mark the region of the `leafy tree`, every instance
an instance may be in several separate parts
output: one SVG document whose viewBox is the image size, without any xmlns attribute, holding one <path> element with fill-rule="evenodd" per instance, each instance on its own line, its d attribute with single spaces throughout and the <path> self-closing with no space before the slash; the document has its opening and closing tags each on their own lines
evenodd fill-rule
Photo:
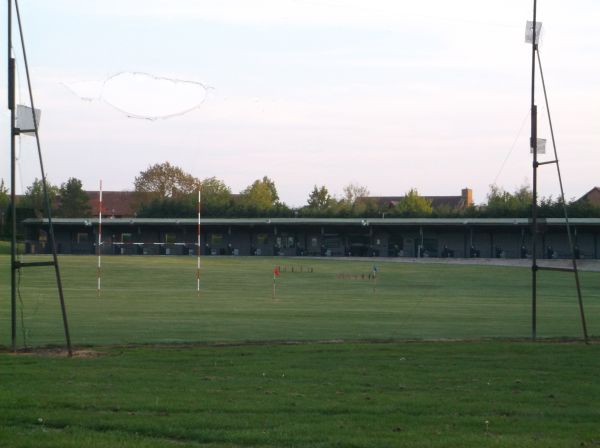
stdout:
<svg viewBox="0 0 600 448">
<path fill-rule="evenodd" d="M 241 193 L 238 199 L 238 206 L 242 209 L 242 213 L 249 215 L 264 213 L 273 208 L 278 202 L 279 197 L 278 197 L 275 185 L 267 176 L 264 176 L 262 180 L 256 180 L 244 190 Z"/>
<path fill-rule="evenodd" d="M 44 196 L 43 181 L 36 178 L 31 185 L 27 187 L 21 206 L 21 208 L 28 208 L 33 210 L 36 216 L 40 217 L 46 215 L 46 210 Z M 50 202 L 51 210 L 55 209 L 56 199 L 59 192 L 59 188 L 47 182 L 47 187 L 48 197 Z"/>
<path fill-rule="evenodd" d="M 136 193 L 148 194 L 152 197 L 165 198 L 171 198 L 193 193 L 199 189 L 201 184 L 200 180 L 185 172 L 181 168 L 171 165 L 168 161 L 160 164 L 156 164 L 143 171 L 135 178 L 134 185 Z"/>
<path fill-rule="evenodd" d="M 88 196 L 82 188 L 82 182 L 76 178 L 69 178 L 67 182 L 62 184 L 59 191 L 60 199 L 60 205 L 57 211 L 57 216 L 64 217 L 86 217 L 90 216 L 91 210 Z"/>
<path fill-rule="evenodd" d="M 278 200 L 279 202 L 279 197 L 274 181 L 269 178 L 268 176 L 264 176 L 262 180 L 262 184 L 263 183 L 270 189 L 274 205 Z"/>
<path fill-rule="evenodd" d="M 145 202 L 138 208 L 137 216 L 144 218 L 192 218 L 196 216 L 197 212 L 197 195 L 189 194 L 185 196 L 179 196 L 172 198 L 155 198 Z"/>
<path fill-rule="evenodd" d="M 10 200 L 7 187 L 6 187 L 3 178 L 0 181 L 0 235 L 4 235 L 7 221 L 6 219 L 7 217 Z"/>
<path fill-rule="evenodd" d="M 204 179 L 201 183 L 202 203 L 202 213 L 207 216 L 225 216 L 232 204 L 232 198 L 231 189 L 222 181 L 214 177 Z"/>
<path fill-rule="evenodd" d="M 328 190 L 324 185 L 319 188 L 315 185 L 313 189 L 309 195 L 307 203 L 308 208 L 315 210 L 325 210 L 329 208 L 335 201 L 333 197 L 329 194 Z"/>
<path fill-rule="evenodd" d="M 407 192 L 400 202 L 396 205 L 395 210 L 400 216 L 411 217 L 423 217 L 431 215 L 433 210 L 432 203 L 419 195 L 417 190 L 413 188 Z"/>
<path fill-rule="evenodd" d="M 0 179 L 0 199 L 2 198 L 6 198 L 7 201 L 8 199 L 8 187 L 6 187 L 4 180 L 5 179 Z"/>
<path fill-rule="evenodd" d="M 367 197 L 370 193 L 368 189 L 364 186 L 362 186 L 356 183 L 351 183 L 344 187 L 343 192 L 343 201 L 350 207 L 354 206 L 358 199 Z"/>
<path fill-rule="evenodd" d="M 532 192 L 528 186 L 521 186 L 512 194 L 495 185 L 490 185 L 490 191 L 487 196 L 488 201 L 485 210 L 485 215 L 495 217 L 526 217 L 530 215 L 532 196 Z"/>
<path fill-rule="evenodd" d="M 4 179 L 0 179 L 0 212 L 1 212 L 5 211 L 9 204 L 10 200 L 9 194 L 8 193 L 8 189 L 5 185 Z"/>
<path fill-rule="evenodd" d="M 196 190 L 195 192 L 184 194 L 179 194 L 173 197 L 146 197 L 139 206 L 137 214 L 140 217 L 156 218 L 183 217 L 195 217 L 197 213 L 198 198 Z M 224 182 L 214 177 L 203 180 L 200 184 L 200 189 L 202 193 L 202 212 L 203 216 L 226 216 L 230 211 L 232 201 L 232 197 L 230 189 Z"/>
<path fill-rule="evenodd" d="M 569 217 L 585 217 L 589 218 L 593 217 L 600 218 L 600 206 L 596 205 L 592 203 L 588 200 L 573 200 L 567 204 Z"/>
<path fill-rule="evenodd" d="M 432 210 L 431 217 L 436 218 L 454 218 L 462 216 L 467 216 L 474 207 L 473 204 L 465 209 L 456 208 L 446 204 L 441 205 L 437 206 Z"/>
</svg>

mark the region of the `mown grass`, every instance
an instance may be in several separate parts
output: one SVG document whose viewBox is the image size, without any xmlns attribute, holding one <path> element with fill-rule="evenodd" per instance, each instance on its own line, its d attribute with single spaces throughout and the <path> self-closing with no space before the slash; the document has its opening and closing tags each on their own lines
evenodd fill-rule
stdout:
<svg viewBox="0 0 600 448">
<path fill-rule="evenodd" d="M 103 291 L 99 298 L 96 292 L 96 259 L 88 256 L 63 256 L 61 260 L 64 288 L 73 342 L 78 345 L 141 343 L 209 342 L 342 339 L 346 340 L 472 338 L 493 337 L 518 338 L 530 336 L 530 271 L 523 268 L 394 263 L 380 263 L 377 287 L 367 280 L 336 278 L 339 273 L 355 274 L 370 273 L 372 262 L 300 260 L 247 257 L 212 257 L 203 260 L 200 297 L 196 294 L 195 257 L 103 257 Z M 64 341 L 52 268 L 22 268 L 18 320 L 19 345 L 60 344 Z M 539 337 L 580 337 L 581 331 L 572 274 L 540 272 L 538 331 Z M 593 336 L 600 333 L 600 273 L 582 273 L 582 280 L 589 330 Z M 272 299 L 272 270 L 275 264 L 313 267 L 313 273 L 282 272 L 277 284 L 276 300 Z M 1 300 L 0 307 L 1 344 L 9 345 L 9 300 Z M 0 258 L 3 297 L 9 298 L 8 256 Z"/>
<path fill-rule="evenodd" d="M 10 240 L 0 240 L 0 255 L 10 255 L 11 251 L 11 244 Z M 16 243 L 18 244 L 17 249 L 19 252 L 23 252 L 24 248 L 24 244 L 22 243 Z"/>
<path fill-rule="evenodd" d="M 600 345 L 493 342 L 270 345 L 214 347 L 192 347 L 100 348 L 100 357 L 67 359 L 48 356 L 0 354 L 0 445 L 14 447 L 155 447 L 178 446 L 229 447 L 253 446 L 268 447 L 551 447 L 596 446 L 600 441 L 600 383 L 596 380 L 600 365 Z"/>
<path fill-rule="evenodd" d="M 77 347 L 92 346 L 91 357 L 60 358 L 43 349 L 32 354 L 0 352 L 0 447 L 153 447 L 178 446 L 229 447 L 416 447 L 461 446 L 544 447 L 593 446 L 600 443 L 600 384 L 596 379 L 600 366 L 600 345 L 494 341 L 307 344 L 244 343 L 250 341 L 379 340 L 445 338 L 527 338 L 530 320 L 529 270 L 520 268 L 380 263 L 377 286 L 359 277 L 371 271 L 372 263 L 261 258 L 208 258 L 203 260 L 201 296 L 195 292 L 195 259 L 188 257 L 104 257 L 103 293 L 97 298 L 94 257 L 60 257 L 73 342 Z M 19 345 L 39 346 L 64 343 L 52 268 L 22 269 L 19 308 Z M 543 337 L 571 337 L 581 335 L 572 276 L 545 271 L 541 273 L 538 333 Z M 590 334 L 599 334 L 600 274 L 584 273 L 582 277 Z M 281 272 L 275 300 L 271 295 L 273 265 L 302 265 L 304 273 Z M 9 302 L 0 301 L 1 344 L 9 345 Z M 3 297 L 9 298 L 8 257 L 0 256 Z M 127 343 L 157 345 L 132 347 L 109 345 Z M 359 276 L 356 280 L 337 278 L 342 273 Z M 213 346 L 217 342 L 229 342 L 228 346 Z"/>
</svg>

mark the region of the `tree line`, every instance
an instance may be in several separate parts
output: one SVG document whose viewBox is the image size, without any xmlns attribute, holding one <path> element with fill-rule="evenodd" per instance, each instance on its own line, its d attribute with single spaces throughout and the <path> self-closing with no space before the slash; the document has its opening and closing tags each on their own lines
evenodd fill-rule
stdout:
<svg viewBox="0 0 600 448">
<path fill-rule="evenodd" d="M 509 192 L 495 185 L 490 186 L 486 203 L 458 208 L 445 206 L 433 207 L 431 201 L 419 195 L 416 189 L 409 190 L 393 206 L 379 203 L 371 198 L 366 187 L 352 183 L 346 186 L 341 197 L 333 196 L 325 185 L 315 185 L 308 195 L 305 206 L 291 207 L 281 201 L 274 181 L 267 176 L 257 179 L 238 194 L 233 194 L 230 187 L 223 181 L 215 177 L 199 179 L 168 162 L 153 165 L 142 171 L 134 178 L 134 209 L 137 217 L 158 218 L 177 218 L 196 217 L 197 211 L 198 190 L 202 195 L 202 216 L 235 218 L 252 217 L 313 217 L 318 218 L 345 217 L 452 218 L 504 218 L 529 217 L 531 213 L 532 192 L 528 186 L 520 187 L 513 192 Z M 48 183 L 47 187 L 53 215 L 57 217 L 90 217 L 91 213 L 88 196 L 78 178 L 71 178 L 59 186 Z M 37 178 L 26 190 L 18 203 L 19 221 L 26 218 L 45 216 L 45 210 L 42 181 Z M 600 208 L 588 202 L 571 199 L 566 205 L 570 217 L 600 217 Z M 542 197 L 539 203 L 539 217 L 564 217 L 563 204 L 560 198 Z M 4 182 L 0 180 L 0 205 L 4 226 L 10 221 L 8 192 Z"/>
</svg>

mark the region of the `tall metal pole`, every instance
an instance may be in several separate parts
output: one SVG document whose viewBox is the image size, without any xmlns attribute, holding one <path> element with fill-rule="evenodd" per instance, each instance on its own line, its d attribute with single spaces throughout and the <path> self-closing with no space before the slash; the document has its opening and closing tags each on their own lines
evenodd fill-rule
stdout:
<svg viewBox="0 0 600 448">
<path fill-rule="evenodd" d="M 53 260 L 50 264 L 54 266 L 56 280 L 66 342 L 69 356 L 72 356 L 72 349 L 63 291 L 62 282 L 58 261 L 57 252 L 57 247 L 52 220 L 51 207 L 49 198 L 46 178 L 41 149 L 41 145 L 39 135 L 39 128 L 35 111 L 35 107 L 32 88 L 24 36 L 19 7 L 18 0 L 14 0 L 17 18 L 22 51 L 24 61 L 30 105 L 32 112 L 34 131 L 42 179 L 45 207 L 48 218 L 48 226 Z M 12 244 L 16 245 L 16 221 L 13 221 L 13 242 Z M 13 266 L 13 277 L 15 269 L 28 264 L 24 263 L 17 263 L 15 262 Z M 12 140 L 14 145 L 14 136 L 17 131 L 14 127 L 14 119 L 11 125 L 13 135 Z M 40 265 L 35 262 L 28 265 Z M 13 174 L 12 184 L 14 185 L 14 175 Z M 13 150 L 13 165 L 14 163 L 14 148 Z M 14 115 L 14 106 L 11 114 Z M 16 251 L 13 248 L 13 257 Z M 15 294 L 15 288 L 13 288 L 13 294 Z M 13 213 L 13 220 L 15 220 L 15 216 Z M 9 10 L 10 8 L 10 0 L 9 1 Z M 14 194 L 14 186 L 13 187 L 13 196 Z"/>
<path fill-rule="evenodd" d="M 12 0 L 7 0 L 8 10 L 7 14 L 8 26 L 8 107 L 10 111 L 11 169 L 11 340 L 12 350 L 16 352 L 16 250 L 17 246 L 16 239 L 17 228 L 16 223 L 16 196 L 15 187 L 16 183 L 15 176 L 15 166 L 16 162 L 15 145 L 15 60 L 12 56 Z"/>
<path fill-rule="evenodd" d="M 97 274 L 97 294 L 99 298 L 101 291 L 101 266 L 102 244 L 102 213 L 103 203 L 102 184 L 102 180 L 100 180 L 99 185 L 99 199 L 98 232 L 98 245 Z"/>
<path fill-rule="evenodd" d="M 545 83 L 539 48 L 537 50 L 537 58 L 543 90 L 546 109 L 551 135 L 558 178 L 560 189 L 568 241 L 571 253 L 572 266 L 572 270 L 574 274 L 576 289 L 584 339 L 585 343 L 589 343 L 585 314 L 583 303 L 580 281 L 574 246 L 565 197 L 560 166 L 558 158 L 556 142 L 549 105 L 548 96 Z"/>
<path fill-rule="evenodd" d="M 198 211 L 197 234 L 197 292 L 200 296 L 200 281 L 201 259 L 201 190 L 199 187 L 198 194 Z"/>
<path fill-rule="evenodd" d="M 532 150 L 533 158 L 533 178 L 532 201 L 532 223 L 531 227 L 532 239 L 532 320 L 532 340 L 536 339 L 537 326 L 536 317 L 537 312 L 536 308 L 537 304 L 537 273 L 538 269 L 537 262 L 537 239 L 538 235 L 537 212 L 537 169 L 539 165 L 537 158 L 537 107 L 535 104 L 535 68 L 537 44 L 536 41 L 536 29 L 537 25 L 536 20 L 537 0 L 534 0 L 533 5 L 532 55 L 531 84 L 531 129 L 530 146 Z"/>
</svg>

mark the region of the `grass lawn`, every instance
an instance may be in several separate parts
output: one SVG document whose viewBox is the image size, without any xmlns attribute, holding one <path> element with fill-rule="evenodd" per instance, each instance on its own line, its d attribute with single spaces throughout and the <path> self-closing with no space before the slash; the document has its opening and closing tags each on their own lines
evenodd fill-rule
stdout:
<svg viewBox="0 0 600 448">
<path fill-rule="evenodd" d="M 380 263 L 377 287 L 360 276 L 369 273 L 373 262 L 217 257 L 203 259 L 201 296 L 195 292 L 195 259 L 191 257 L 104 257 L 103 293 L 96 297 L 95 257 L 64 256 L 61 261 L 73 343 L 89 355 L 69 359 L 44 350 L 29 355 L 0 351 L 0 447 L 153 447 L 178 446 L 229 447 L 387 447 L 484 446 L 531 447 L 594 446 L 600 444 L 600 381 L 600 344 L 532 343 L 481 339 L 529 337 L 530 312 L 529 269 L 501 267 Z M 19 308 L 19 345 L 35 346 L 64 343 L 52 268 L 22 269 Z M 553 272 L 541 272 L 538 333 L 542 337 L 579 337 L 580 331 L 572 275 Z M 600 273 L 581 274 L 590 334 L 600 333 Z M 0 301 L 0 345 L 9 345 L 9 301 Z M 302 273 L 281 272 L 275 300 L 271 295 L 273 265 L 302 265 Z M 468 338 L 479 342 L 401 342 L 371 343 L 367 340 Z M 2 297 L 9 298 L 8 256 L 0 256 Z M 309 343 L 318 340 L 346 340 L 337 344 Z M 309 342 L 295 345 L 272 343 L 281 340 Z M 122 346 L 129 343 L 154 345 Z"/>
<path fill-rule="evenodd" d="M 380 263 L 377 290 L 368 280 L 338 279 L 337 275 L 343 273 L 357 275 L 370 272 L 373 262 L 299 260 L 250 257 L 208 257 L 203 260 L 201 296 L 196 296 L 195 257 L 104 257 L 103 290 L 101 297 L 96 294 L 96 258 L 88 256 L 62 256 L 61 261 L 65 294 L 74 345 L 277 340 L 343 340 L 526 337 L 530 336 L 530 270 L 525 268 L 394 263 Z M 52 267 L 22 269 L 18 321 L 20 346 L 25 336 L 28 345 L 62 344 L 64 340 Z M 545 271 L 540 273 L 538 333 L 542 337 L 579 337 L 581 333 L 572 274 Z M 590 335 L 600 334 L 600 273 L 581 273 Z M 272 271 L 275 264 L 313 267 L 314 273 L 281 272 L 276 299 L 272 299 Z M 0 345 L 9 345 L 9 300 L 1 300 L 0 308 Z M 0 256 L 2 297 L 9 297 L 9 256 Z"/>
<path fill-rule="evenodd" d="M 600 345 L 508 342 L 488 342 L 270 345 L 215 347 L 178 347 L 98 348 L 102 356 L 70 359 L 47 356 L 0 354 L 0 447 L 157 447 L 180 446 L 225 447 L 512 447 L 588 447 L 600 445 L 600 383 L 597 375 L 600 370 Z"/>
</svg>

